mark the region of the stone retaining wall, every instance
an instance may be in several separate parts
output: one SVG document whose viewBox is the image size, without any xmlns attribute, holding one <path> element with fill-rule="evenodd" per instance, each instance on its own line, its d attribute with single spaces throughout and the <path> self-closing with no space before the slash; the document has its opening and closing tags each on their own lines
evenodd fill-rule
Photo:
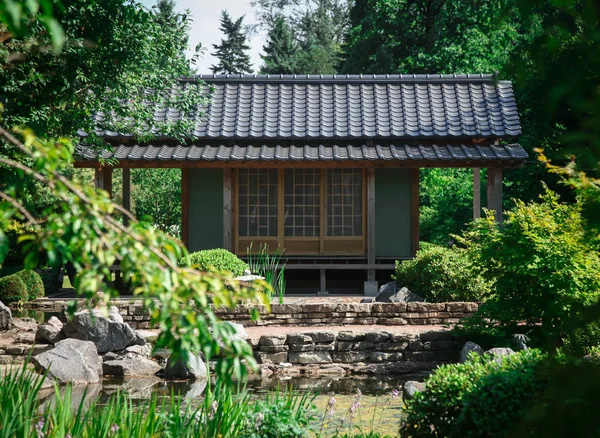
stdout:
<svg viewBox="0 0 600 438">
<path fill-rule="evenodd" d="M 414 303 L 336 303 L 276 304 L 271 305 L 271 312 L 267 314 L 265 306 L 240 305 L 233 309 L 216 309 L 217 315 L 224 320 L 234 321 L 246 326 L 283 325 L 310 326 L 343 325 L 418 325 L 451 324 L 457 323 L 460 318 L 472 315 L 478 308 L 478 303 L 462 302 L 436 303 L 412 302 Z M 112 303 L 118 308 L 125 321 L 135 328 L 144 329 L 151 328 L 148 313 L 141 302 L 116 300 Z M 67 301 L 40 299 L 25 305 L 25 309 L 61 314 L 67 306 Z M 251 321 L 250 312 L 253 308 L 258 309 L 261 317 L 259 321 Z"/>
<path fill-rule="evenodd" d="M 305 333 L 265 335 L 253 342 L 254 355 L 260 364 L 275 364 L 288 363 L 294 365 L 353 364 L 377 364 L 395 362 L 402 364 L 416 363 L 424 365 L 420 368 L 432 368 L 441 363 L 458 362 L 461 345 L 449 331 L 432 331 L 419 334 L 393 334 L 382 331 L 376 331 L 363 333 L 345 332 L 314 331 Z"/>
</svg>

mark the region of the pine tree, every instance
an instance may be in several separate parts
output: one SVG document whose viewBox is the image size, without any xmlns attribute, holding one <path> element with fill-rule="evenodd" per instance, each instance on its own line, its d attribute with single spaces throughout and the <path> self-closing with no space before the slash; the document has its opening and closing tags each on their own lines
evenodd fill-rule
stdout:
<svg viewBox="0 0 600 438">
<path fill-rule="evenodd" d="M 293 32 L 291 28 L 283 16 L 278 16 L 267 35 L 267 45 L 263 47 L 265 54 L 260 56 L 264 60 L 264 64 L 261 68 L 261 74 L 291 74 L 295 73 L 296 57 L 298 53 L 298 49 Z"/>
<path fill-rule="evenodd" d="M 225 38 L 221 40 L 221 44 L 212 46 L 217 50 L 211 54 L 219 59 L 218 64 L 211 67 L 212 73 L 234 74 L 249 73 L 253 72 L 250 57 L 247 52 L 250 48 L 246 42 L 246 36 L 243 31 L 243 16 L 234 22 L 226 10 L 223 10 L 221 18 L 221 25 L 220 29 L 224 34 Z"/>
</svg>

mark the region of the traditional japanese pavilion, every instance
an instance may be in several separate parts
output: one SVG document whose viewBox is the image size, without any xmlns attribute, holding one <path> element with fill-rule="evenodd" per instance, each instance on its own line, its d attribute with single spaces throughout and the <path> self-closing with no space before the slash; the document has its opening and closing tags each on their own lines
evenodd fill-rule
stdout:
<svg viewBox="0 0 600 438">
<path fill-rule="evenodd" d="M 195 86 L 200 79 L 212 91 L 210 104 L 197 121 L 192 140 L 187 145 L 165 137 L 146 144 L 129 135 L 111 132 L 99 132 L 114 148 L 103 153 L 103 158 L 116 158 L 123 171 L 124 206 L 129 207 L 129 168 L 158 168 L 173 167 L 182 169 L 182 239 L 190 251 L 221 247 L 245 257 L 251 244 L 254 250 L 266 244 L 271 251 L 285 249 L 289 270 L 311 270 L 320 272 L 319 293 L 326 293 L 327 276 L 337 271 L 362 271 L 365 293 L 372 294 L 377 290 L 376 272 L 393 269 L 393 260 L 412 258 L 419 246 L 419 167 L 474 168 L 474 217 L 480 214 L 479 168 L 487 168 L 487 208 L 496 211 L 497 220 L 502 220 L 502 169 L 522 166 L 528 155 L 515 141 L 521 130 L 511 83 L 497 80 L 494 75 L 352 75 L 348 76 L 302 75 L 205 75 L 183 80 L 182 86 Z M 95 168 L 97 185 L 111 192 L 112 167 L 102 167 L 83 137 L 76 166 Z M 156 119 L 179 118 L 178 112 L 156 107 Z"/>
</svg>

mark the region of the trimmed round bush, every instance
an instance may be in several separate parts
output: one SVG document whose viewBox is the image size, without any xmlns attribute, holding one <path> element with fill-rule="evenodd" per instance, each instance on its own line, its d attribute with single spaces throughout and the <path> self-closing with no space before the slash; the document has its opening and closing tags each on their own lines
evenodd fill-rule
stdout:
<svg viewBox="0 0 600 438">
<path fill-rule="evenodd" d="M 481 276 L 478 270 L 472 263 L 464 249 L 454 247 L 450 248 L 434 245 L 425 245 L 416 255 L 414 259 L 401 262 L 397 261 L 393 278 L 400 288 L 406 287 L 413 292 L 423 297 L 429 302 L 468 301 L 483 301 L 490 292 L 493 282 Z"/>
<path fill-rule="evenodd" d="M 537 349 L 518 353 L 505 358 L 500 364 L 490 358 L 474 356 L 464 364 L 445 365 L 439 368 L 426 380 L 426 391 L 416 394 L 414 399 L 406 401 L 405 418 L 400 429 L 400 437 L 422 437 L 441 436 L 450 438 L 475 437 L 506 437 L 511 435 L 528 414 L 534 401 L 545 389 L 549 383 L 550 375 L 545 364 L 546 356 Z"/>
<path fill-rule="evenodd" d="M 44 283 L 41 277 L 36 271 L 24 269 L 14 274 L 20 277 L 26 287 L 27 291 L 28 300 L 34 300 L 37 298 L 43 297 L 45 293 Z"/>
<path fill-rule="evenodd" d="M 26 301 L 28 296 L 26 286 L 22 279 L 18 275 L 15 274 L 0 278 L 0 301 L 6 304 L 22 301 Z"/>
<path fill-rule="evenodd" d="M 180 262 L 181 266 L 193 267 L 199 270 L 206 271 L 216 271 L 220 272 L 225 271 L 230 272 L 235 276 L 241 276 L 248 269 L 248 265 L 234 254 L 224 249 L 213 249 L 209 250 L 204 250 L 192 253 L 188 257 L 184 257 Z"/>
</svg>

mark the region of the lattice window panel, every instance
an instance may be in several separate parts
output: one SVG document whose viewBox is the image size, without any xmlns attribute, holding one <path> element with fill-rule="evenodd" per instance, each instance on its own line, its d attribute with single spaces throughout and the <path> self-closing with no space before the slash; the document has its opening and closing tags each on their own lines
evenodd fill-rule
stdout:
<svg viewBox="0 0 600 438">
<path fill-rule="evenodd" d="M 238 221 L 238 230 L 239 236 L 248 237 L 276 237 L 278 233 L 278 169 L 240 169 L 238 176 L 238 206 L 239 210 Z"/>
<path fill-rule="evenodd" d="M 326 236 L 341 236 L 346 237 L 363 235 L 363 185 L 362 170 L 358 169 L 327 169 L 326 198 Z"/>
<path fill-rule="evenodd" d="M 317 169 L 284 169 L 284 204 L 285 208 L 284 225 L 284 235 L 287 237 L 318 237 L 320 233 L 320 171 Z"/>
</svg>

